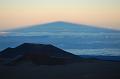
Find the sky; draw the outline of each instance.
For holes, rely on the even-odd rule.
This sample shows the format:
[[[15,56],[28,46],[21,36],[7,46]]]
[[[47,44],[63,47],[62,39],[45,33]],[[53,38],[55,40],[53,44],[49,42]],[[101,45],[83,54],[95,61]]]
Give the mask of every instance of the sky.
[[[81,24],[93,25],[99,27],[111,28],[116,29],[120,29],[120,0],[0,0],[0,30],[15,28],[18,28],[31,25],[44,23],[56,21],[64,21],[76,23]]]

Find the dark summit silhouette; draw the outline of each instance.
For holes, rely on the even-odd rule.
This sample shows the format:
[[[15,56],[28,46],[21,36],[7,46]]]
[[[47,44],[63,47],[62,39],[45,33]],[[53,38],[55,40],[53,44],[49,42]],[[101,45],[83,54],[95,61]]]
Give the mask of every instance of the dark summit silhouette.
[[[18,62],[29,61],[35,64],[48,65],[66,64],[75,62],[79,61],[80,57],[76,55],[70,53],[56,47],[52,45],[42,44],[41,44],[25,43],[15,48],[8,48],[0,52],[0,56],[1,62],[2,60],[4,64],[17,64]]]

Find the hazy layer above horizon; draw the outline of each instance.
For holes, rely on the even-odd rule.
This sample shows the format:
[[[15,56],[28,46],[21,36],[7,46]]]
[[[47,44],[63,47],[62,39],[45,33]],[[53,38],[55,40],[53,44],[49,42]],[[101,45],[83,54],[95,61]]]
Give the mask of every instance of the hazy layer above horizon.
[[[54,21],[67,21],[77,23],[87,24],[94,25],[102,27],[117,29],[120,29],[120,15],[119,17],[120,11],[120,0],[0,0],[0,30],[5,29],[17,28],[26,26],[27,25],[37,24]]]

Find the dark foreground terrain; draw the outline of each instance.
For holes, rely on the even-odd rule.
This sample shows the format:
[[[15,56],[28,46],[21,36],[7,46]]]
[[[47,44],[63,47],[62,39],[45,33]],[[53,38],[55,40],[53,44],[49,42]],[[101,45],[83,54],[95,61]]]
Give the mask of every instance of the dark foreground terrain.
[[[14,48],[8,48],[0,52],[0,79],[120,79],[120,62],[116,61],[111,61],[99,60],[95,58],[91,58],[85,59],[78,56],[65,51],[52,45],[37,44],[25,43],[23,44],[18,46]]]
[[[83,62],[78,63],[63,65],[54,65],[50,66],[46,65],[38,65],[40,66],[35,65],[28,63],[30,64],[25,64],[13,66],[0,66],[0,79],[120,79],[120,62],[101,61],[93,61],[89,62],[91,61],[84,62],[86,61],[81,61]]]

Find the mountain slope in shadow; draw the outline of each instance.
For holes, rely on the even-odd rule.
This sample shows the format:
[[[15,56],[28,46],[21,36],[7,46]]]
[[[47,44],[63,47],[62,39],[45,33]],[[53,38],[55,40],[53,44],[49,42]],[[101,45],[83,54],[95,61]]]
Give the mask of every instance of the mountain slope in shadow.
[[[15,64],[22,61],[29,61],[35,64],[46,65],[50,65],[65,64],[77,62],[79,61],[80,57],[76,55],[70,53],[56,47],[52,45],[38,44],[29,43],[25,43],[15,48],[8,48],[0,52],[0,56],[1,62],[2,60],[4,64]]]

